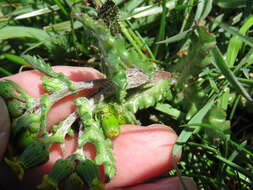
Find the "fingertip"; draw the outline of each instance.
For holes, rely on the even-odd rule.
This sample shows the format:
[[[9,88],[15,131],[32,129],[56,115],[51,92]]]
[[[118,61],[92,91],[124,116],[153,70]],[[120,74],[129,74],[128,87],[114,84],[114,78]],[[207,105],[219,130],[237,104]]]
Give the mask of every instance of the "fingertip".
[[[137,126],[131,125],[123,125],[122,128],[121,135],[113,141],[114,143],[113,151],[116,159],[117,169],[117,174],[107,186],[107,188],[111,189],[130,185],[137,184],[151,178],[159,176],[163,174],[169,170],[173,168],[172,150],[177,138],[176,133],[171,129],[166,126],[160,125],[155,125],[144,127]]]
[[[171,135],[170,140],[173,145],[175,144],[178,137],[178,136],[174,130],[170,127],[165,125],[159,124],[151,124],[153,125],[149,125],[148,127],[152,127],[161,128],[168,130],[168,133],[172,134]],[[175,157],[171,158],[173,159],[173,165],[180,161],[180,159],[182,155],[182,150],[180,149],[177,153]]]

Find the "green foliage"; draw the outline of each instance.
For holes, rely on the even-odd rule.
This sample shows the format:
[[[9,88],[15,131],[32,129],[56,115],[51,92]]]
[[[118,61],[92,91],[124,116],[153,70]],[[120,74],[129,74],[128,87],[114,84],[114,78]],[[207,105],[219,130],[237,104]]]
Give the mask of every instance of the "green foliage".
[[[86,98],[82,97],[83,98],[79,98],[75,101],[78,111],[78,112],[83,123],[87,128],[84,133],[80,136],[78,140],[78,144],[79,148],[81,148],[88,142],[95,144],[96,148],[96,156],[95,161],[97,165],[104,165],[105,173],[105,175],[107,179],[107,181],[111,179],[115,174],[116,170],[115,166],[115,162],[111,148],[111,142],[110,140],[105,138],[103,131],[103,129],[99,127],[99,122],[95,121],[92,117],[91,113],[89,111],[90,109],[89,102]]]

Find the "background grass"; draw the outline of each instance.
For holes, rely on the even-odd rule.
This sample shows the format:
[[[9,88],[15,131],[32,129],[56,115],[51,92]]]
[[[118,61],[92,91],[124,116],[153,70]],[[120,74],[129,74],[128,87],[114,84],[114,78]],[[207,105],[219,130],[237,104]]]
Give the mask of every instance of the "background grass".
[[[198,185],[199,189],[253,189],[253,163],[252,112],[253,74],[252,70],[253,58],[253,0],[247,0],[139,0],[115,0],[119,11],[117,19],[109,15],[107,19],[112,23],[112,30],[116,24],[120,24],[119,30],[129,43],[129,48],[135,49],[140,56],[147,57],[161,69],[171,72],[177,83],[173,90],[174,98],[158,104],[155,107],[140,111],[137,116],[144,126],[153,123],[161,123],[171,126],[180,135],[174,153],[183,148],[183,156],[176,169],[169,172],[165,176],[186,175],[193,178]],[[37,0],[1,0],[0,5],[0,76],[4,77],[19,72],[20,68],[28,64],[20,57],[24,54],[39,55],[52,65],[90,66],[100,70],[102,60],[95,42],[83,28],[81,23],[73,18],[70,13],[73,7],[77,5],[83,6],[83,11],[90,12],[104,3],[103,1],[51,0],[47,1]]]

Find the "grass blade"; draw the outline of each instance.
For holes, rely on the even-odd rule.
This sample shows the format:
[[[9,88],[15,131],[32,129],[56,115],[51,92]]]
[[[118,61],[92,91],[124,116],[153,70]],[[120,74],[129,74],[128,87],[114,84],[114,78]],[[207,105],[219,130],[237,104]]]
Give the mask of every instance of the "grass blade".
[[[44,8],[37,10],[29,12],[19,15],[14,18],[14,20],[24,19],[32,17],[41,15],[49,13],[53,11],[55,11],[59,9],[58,6],[54,5],[55,6],[51,6],[49,10],[49,8]]]
[[[201,19],[204,19],[208,16],[212,9],[213,1],[214,0],[207,0],[205,6],[205,7],[203,11],[201,17]]]
[[[183,113],[179,110],[175,108],[174,108],[170,105],[168,104],[158,103],[155,108],[157,110],[167,114],[172,117],[172,118],[176,120],[180,118],[180,116],[181,118]]]
[[[246,147],[242,146],[243,144],[244,143],[238,144],[238,142],[236,142],[230,139],[229,142],[230,144],[234,146],[234,148],[235,148],[239,151],[243,151],[244,152],[249,156],[253,157],[253,153],[252,153],[250,149],[249,151]]]
[[[252,102],[253,100],[246,90],[240,83],[233,73],[229,68],[224,59],[220,51],[217,47],[216,47],[212,49],[211,52],[214,59],[214,65],[218,67],[222,73],[234,88],[241,94],[249,101]]]
[[[240,40],[244,42],[248,45],[252,47],[253,47],[253,39],[246,36],[244,36],[238,32],[238,31],[224,23],[220,22],[219,21],[219,25],[225,30],[233,35],[237,36]]]
[[[230,90],[229,88],[224,88],[224,91],[217,101],[218,102],[217,106],[225,110],[227,110],[228,105],[229,106]]]
[[[3,54],[4,57],[9,60],[18,64],[25,66],[29,65],[24,59],[20,57],[10,53],[7,53]]]
[[[162,4],[163,11],[162,12],[160,23],[159,33],[158,34],[155,41],[160,41],[164,39],[165,39],[165,34],[166,20],[166,16],[168,12],[168,9],[166,7],[167,0],[164,0]],[[160,48],[161,50],[161,44],[156,44],[155,42],[154,47],[154,51],[153,51],[156,58],[157,58],[159,50]]]
[[[9,76],[13,74],[11,73],[7,70],[1,67],[0,68],[0,73],[2,73],[6,76]]]
[[[190,29],[188,30],[187,30],[183,32],[177,34],[173,36],[162,41],[156,42],[156,44],[158,44],[169,43],[167,44],[179,41],[187,37],[187,34],[193,30]]]
[[[195,0],[187,0],[183,3],[187,5],[186,6],[184,13],[184,21],[183,19],[182,25],[180,29],[180,33],[184,31],[187,23],[189,20],[193,6],[195,2]]]
[[[128,1],[124,3],[123,10],[127,11],[125,12],[130,12],[134,10],[136,8],[140,6],[144,1],[145,0],[131,0],[133,1]]]
[[[226,55],[227,59],[228,66],[231,67],[234,65],[236,59],[240,49],[241,49],[243,40],[238,37],[239,36],[234,36],[230,41],[228,46]],[[244,25],[240,28],[239,33],[244,36],[249,29],[250,29],[253,24],[253,16],[252,16],[243,24]]]
[[[249,65],[253,64],[253,49],[250,49],[249,51],[240,62],[241,63],[237,64],[234,70],[235,73],[237,73],[241,68],[251,66]]]
[[[241,95],[238,95],[235,99],[233,104],[232,107],[229,117],[229,120],[232,120],[234,116],[235,112],[236,109],[238,105],[241,98]]]
[[[252,181],[253,181],[253,174],[250,172],[246,170],[240,166],[233,162],[219,155],[216,155],[216,158],[220,160],[232,168],[236,169],[235,170],[240,172],[246,176]]]
[[[128,16],[127,19],[136,18],[136,19],[139,18],[145,17],[157,14],[160,14],[163,10],[164,9],[160,6],[154,6],[151,5],[147,6],[139,7],[133,10],[131,15]],[[172,1],[170,1],[166,4],[166,8],[170,10],[174,9],[176,5],[176,2]]]
[[[0,40],[4,40],[16,38],[30,38],[35,39],[39,41],[43,42],[48,46],[52,45],[51,44],[50,41],[50,37],[48,33],[40,29],[35,28],[31,27],[17,26],[7,26],[5,27],[0,29]]]
[[[248,1],[245,0],[216,0],[216,4],[221,7],[224,8],[241,8],[246,6],[246,2]]]
[[[178,152],[182,150],[183,143],[184,145],[192,135],[194,133],[201,129],[200,128],[195,126],[188,126],[190,127],[186,127],[180,134],[175,145],[174,144],[173,152],[173,156],[176,156]],[[216,96],[214,96],[198,111],[188,123],[188,124],[197,123],[201,123],[202,121],[202,120],[211,108],[213,105],[215,101]]]
[[[203,1],[199,1],[198,4],[197,9],[195,15],[195,20],[196,20],[200,19],[205,6],[206,0],[201,0]]]
[[[64,0],[63,2],[59,0],[54,0],[54,1],[57,5],[62,11],[65,15],[66,16],[67,16],[69,15],[68,10],[64,7],[68,7],[66,5],[66,3]]]
[[[246,146],[247,142],[248,141],[243,141],[237,148],[237,149],[233,151],[231,155],[230,155],[228,159],[229,161],[233,161],[240,153],[242,148],[244,148]]]
[[[54,24],[52,24],[48,26],[43,27],[43,30],[48,31],[60,31],[62,30],[71,31],[71,22],[69,21],[65,21],[60,23]],[[84,25],[79,21],[75,21],[73,24],[73,29],[78,29],[82,27]]]

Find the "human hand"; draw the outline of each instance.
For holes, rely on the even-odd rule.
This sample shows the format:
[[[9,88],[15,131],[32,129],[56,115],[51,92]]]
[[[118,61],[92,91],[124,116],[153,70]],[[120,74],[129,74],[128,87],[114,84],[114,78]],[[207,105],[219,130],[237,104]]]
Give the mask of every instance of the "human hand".
[[[173,167],[172,150],[176,140],[177,136],[173,130],[165,126],[159,125],[155,125],[144,127],[130,125],[121,126],[121,135],[114,140],[113,141],[113,151],[115,156],[117,167],[117,175],[112,179],[110,183],[106,185],[106,189],[119,189],[140,190],[153,189],[151,190],[162,189],[180,189],[180,183],[178,178],[173,178],[163,179],[153,183],[139,184],[144,181],[154,177],[156,177],[164,173]],[[64,156],[58,143],[53,144],[50,150],[50,160],[45,164],[39,167],[33,169],[26,173],[23,181],[13,183],[14,178],[7,177],[6,173],[0,172],[0,179],[8,178],[0,181],[5,181],[6,188],[11,189],[15,188],[24,189],[31,189],[40,182],[43,175],[49,171],[55,161],[61,157],[65,157],[72,153],[76,147],[76,138],[66,138],[65,146],[66,152]],[[42,74],[36,71],[26,71],[7,78],[7,79],[12,80],[18,84],[32,96],[38,99],[44,92],[41,86],[40,78]],[[78,96],[68,96],[55,104],[48,114],[47,126],[50,128],[53,125],[64,119],[67,115],[73,112],[75,108],[72,100]],[[72,81],[81,81],[97,79],[103,77],[100,73],[93,69],[89,68],[59,66],[53,68],[57,72],[61,72],[68,76]],[[9,133],[8,128],[9,123],[7,113],[3,103],[0,101],[0,110],[1,114],[0,127],[0,141],[1,145],[0,150],[0,158],[5,148],[4,142],[7,142]],[[85,146],[85,152],[93,158],[95,154],[95,148],[91,145],[89,146]],[[194,182],[185,177],[183,179],[188,189],[196,189]],[[86,96],[91,90],[86,90],[78,94],[81,96]],[[5,135],[1,135],[1,131],[5,130]],[[178,160],[180,156],[176,158]]]

